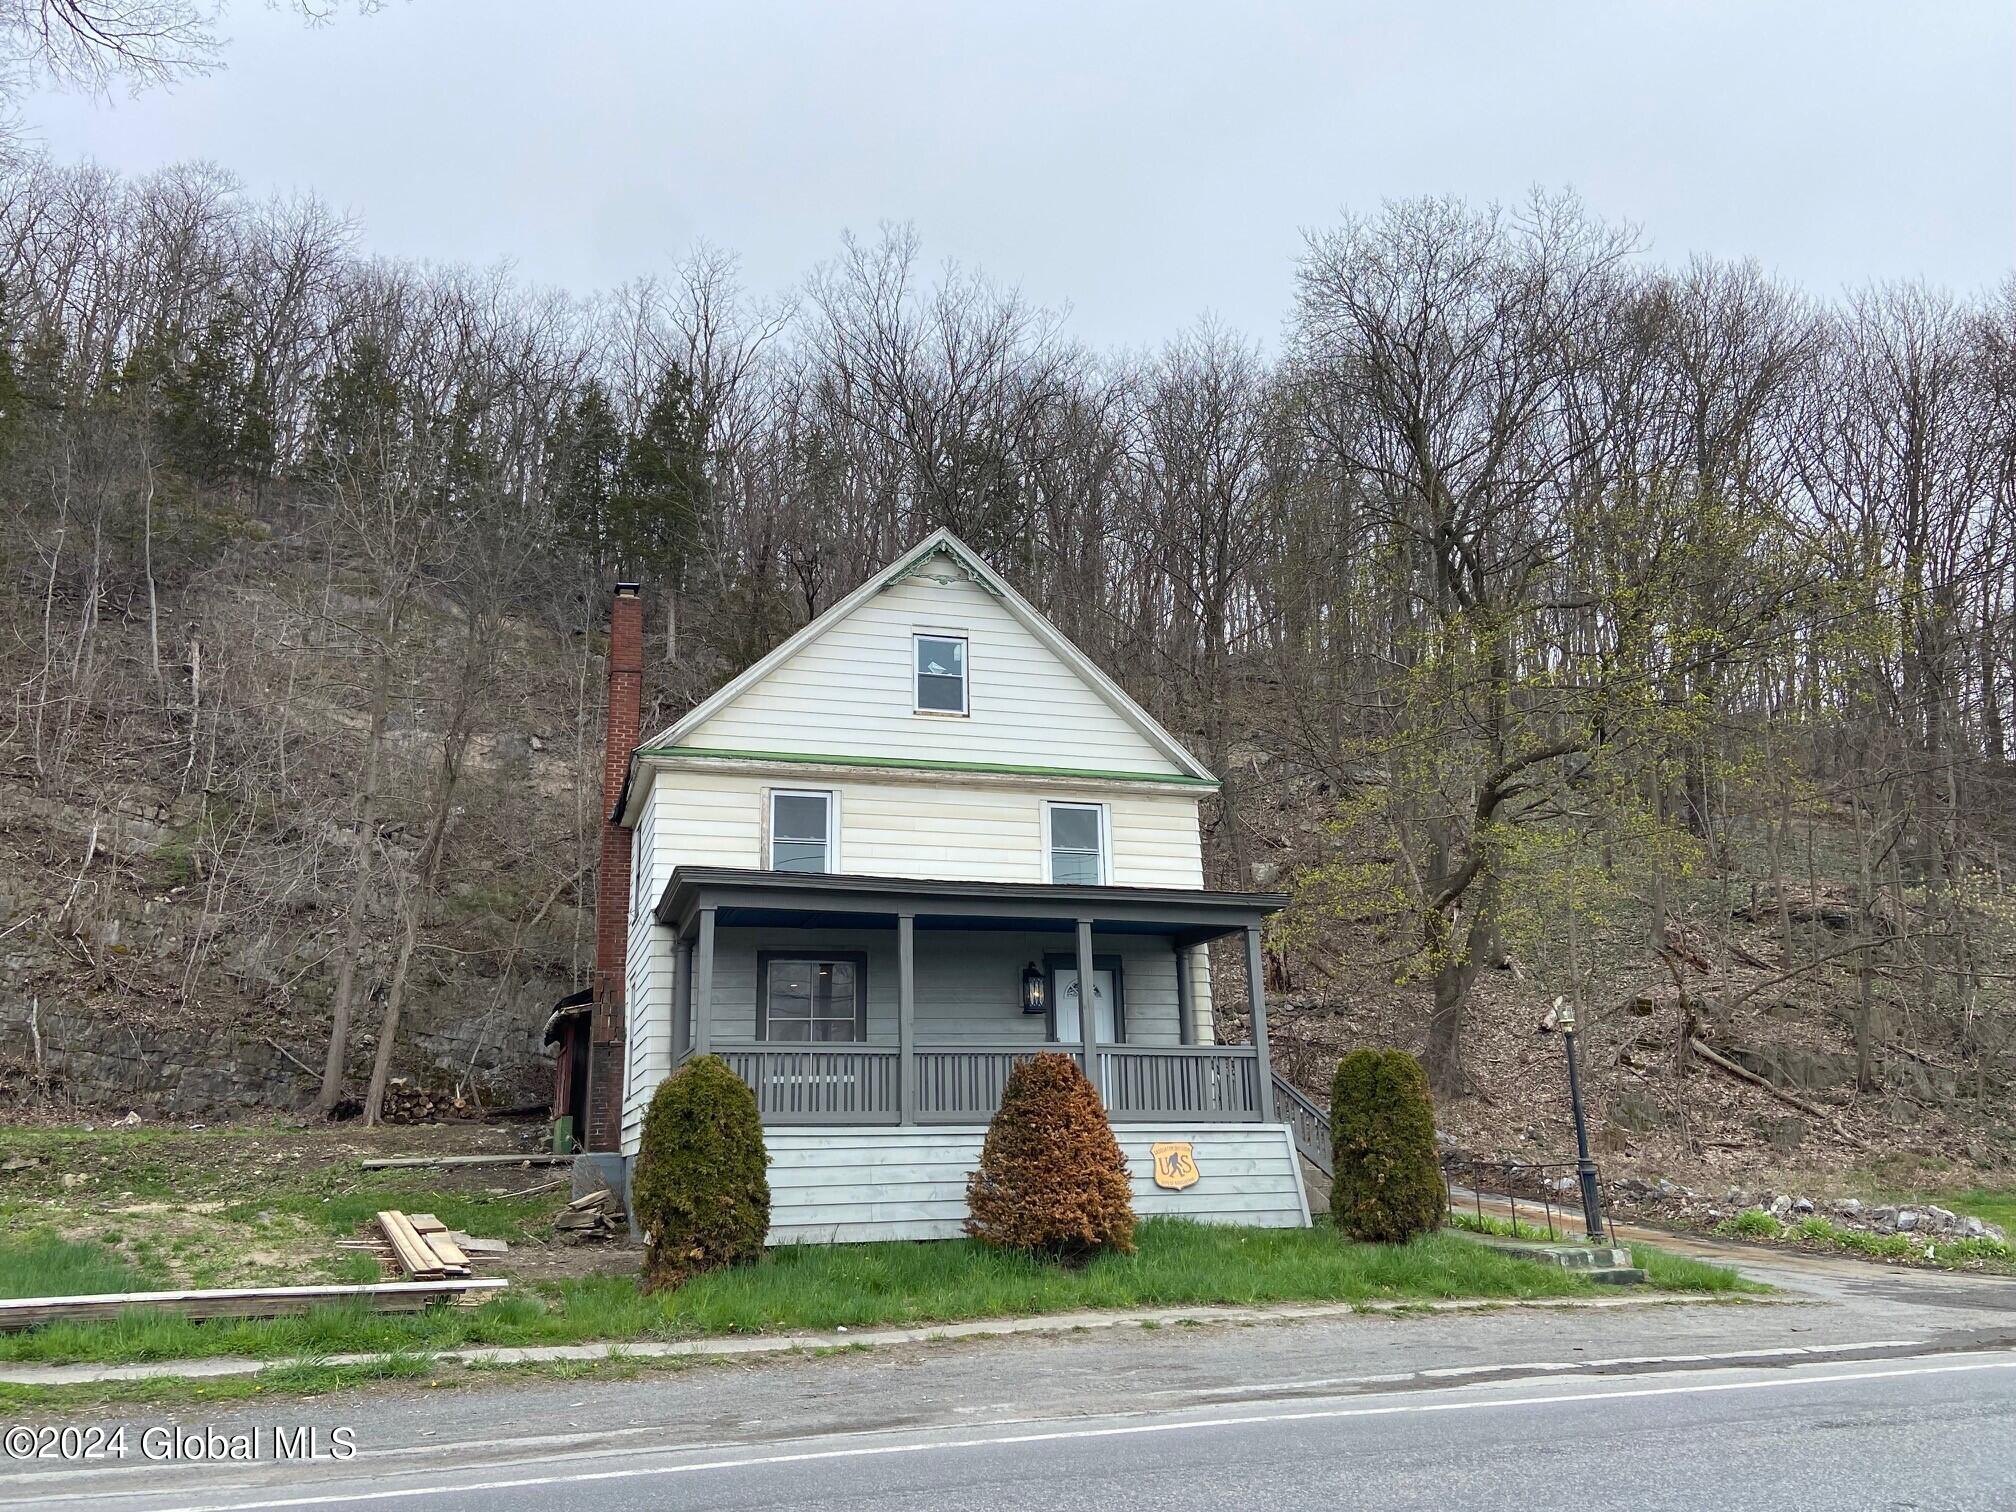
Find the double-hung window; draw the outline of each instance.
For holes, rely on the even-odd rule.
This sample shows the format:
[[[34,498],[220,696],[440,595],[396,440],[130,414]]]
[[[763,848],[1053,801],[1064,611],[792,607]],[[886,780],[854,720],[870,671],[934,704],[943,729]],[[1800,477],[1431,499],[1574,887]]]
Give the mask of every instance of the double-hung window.
[[[806,958],[779,952],[759,952],[760,1036],[767,1041],[810,1043],[858,1042],[866,1038],[866,957],[864,953],[832,952]]]
[[[913,636],[914,712],[930,714],[965,715],[969,713],[967,639],[962,637],[918,633]]]
[[[823,791],[788,790],[778,789],[770,793],[769,835],[770,869],[779,871],[822,873],[837,870],[837,843],[834,793]]]
[[[1105,806],[1097,804],[1049,803],[1045,809],[1045,834],[1048,880],[1055,884],[1103,885],[1107,880],[1107,843]]]

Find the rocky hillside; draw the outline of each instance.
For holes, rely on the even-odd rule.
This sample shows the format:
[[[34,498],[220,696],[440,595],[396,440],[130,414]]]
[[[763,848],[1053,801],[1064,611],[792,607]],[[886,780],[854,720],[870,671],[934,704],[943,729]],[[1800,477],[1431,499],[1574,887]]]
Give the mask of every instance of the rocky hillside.
[[[1874,948],[1861,950],[1850,813],[1833,812],[1819,826],[1812,880],[1773,879],[1768,856],[1741,841],[1672,889],[1661,928],[1643,897],[1627,893],[1585,918],[1579,971],[1567,970],[1568,935],[1556,920],[1529,929],[1478,976],[1466,1017],[1466,1096],[1442,1099],[1438,1122],[1455,1147],[1482,1158],[1549,1163],[1573,1159],[1574,1139],[1562,1038],[1538,1027],[1559,995],[1580,1002],[1580,1060],[1593,1141],[1606,1171],[1721,1188],[1796,1171],[1821,1176],[1889,1164],[1992,1170],[2016,1166],[2016,1127],[2006,1062],[1997,1058],[2013,1027],[1987,991],[1975,1013],[1955,1018],[1921,964],[1940,939],[1930,899],[1907,887],[1901,911],[1876,910]],[[1306,888],[1283,922],[1270,963],[1276,1064],[1318,1098],[1339,1055],[1360,1044],[1417,1045],[1433,1001],[1427,983],[1399,981],[1379,964],[1398,953],[1390,932],[1339,918]],[[1285,765],[1260,804],[1272,859],[1254,865],[1256,880],[1274,886],[1336,861],[1334,828],[1323,821],[1340,799]],[[1966,918],[1990,987],[2016,951],[2016,891],[1994,886],[1972,898]],[[1868,1065],[1858,1043],[1858,1021],[1868,1026]],[[1244,1015],[1233,1011],[1224,1029],[1242,1035]]]
[[[352,884],[368,696],[324,580],[274,545],[247,541],[211,577],[182,584],[159,608],[168,639],[157,683],[149,621],[130,604],[93,627],[94,699],[80,719],[26,707],[17,724],[0,790],[0,1085],[10,1106],[67,1105],[195,1117],[305,1105],[319,1086],[337,967],[353,908],[361,908],[358,1006],[348,1068],[354,1089],[366,1078],[400,941],[396,904],[426,837],[426,808],[442,746],[442,710],[423,675],[387,719],[385,799],[370,839],[373,879],[360,896]],[[582,871],[577,770],[597,732],[584,720],[582,682],[596,646],[515,623],[472,725],[440,869],[413,957],[395,1064],[391,1115],[524,1107],[544,1101],[551,1086],[539,1032],[553,1002],[585,981],[592,876]],[[456,619],[447,605],[426,603],[403,650],[420,671],[452,650]]]
[[[121,715],[80,722],[38,774],[32,725],[20,727],[0,794],[0,1080],[10,1104],[199,1117],[306,1106],[319,1080],[339,946],[349,919],[357,785],[367,721],[358,665],[327,632],[326,581],[275,544],[248,541],[231,556],[230,582],[189,581],[160,611],[175,636],[155,684],[149,621],[134,611],[101,620],[93,648]],[[1759,855],[1738,853],[1675,890],[1659,949],[1645,908],[1629,901],[1594,920],[1585,941],[1583,1056],[1595,1134],[1607,1167],[1713,1183],[1781,1169],[1838,1170],[1905,1153],[1995,1167],[2016,1157],[2004,1082],[1971,1074],[1966,1025],[1914,1009],[1913,981],[1889,968],[1870,979],[1881,1036],[1864,1080],[1854,1031],[1864,976],[1850,951],[1856,919],[1839,880],[1787,887],[1781,910]],[[539,1103],[551,1075],[538,1036],[552,1001],[586,980],[601,646],[595,638],[512,621],[476,717],[436,895],[428,906],[397,1050],[392,1117],[507,1109]],[[1477,981],[1466,1025],[1469,1096],[1444,1100],[1444,1131],[1476,1153],[1552,1162],[1573,1152],[1560,1038],[1535,1029],[1561,985],[1558,941],[1513,947]],[[1277,1063],[1319,1096],[1339,1053],[1361,1043],[1419,1044],[1428,984],[1392,980],[1390,942],[1303,899],[1272,950]],[[389,714],[387,799],[375,839],[387,877],[412,876],[446,704],[426,696],[428,666],[452,658],[457,620],[451,605],[426,604],[409,648],[418,695]],[[1328,820],[1341,798],[1281,753],[1245,752],[1249,885],[1284,886],[1335,855]],[[363,897],[363,984],[350,1076],[361,1087],[400,939],[391,887]],[[1238,962],[1221,960],[1223,1032],[1243,1035]],[[2007,950],[2011,900],[1988,896],[1977,903],[1982,935]]]

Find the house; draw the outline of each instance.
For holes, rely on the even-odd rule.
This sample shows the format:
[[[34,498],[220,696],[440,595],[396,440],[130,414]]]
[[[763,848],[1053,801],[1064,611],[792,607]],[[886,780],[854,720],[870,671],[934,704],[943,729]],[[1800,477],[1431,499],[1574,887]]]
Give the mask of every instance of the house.
[[[764,1120],[773,1196],[772,1242],[951,1237],[962,1231],[965,1185],[1012,1065],[1047,1047],[1075,1055],[1101,1091],[1134,1176],[1137,1211],[1266,1226],[1309,1222],[1295,1138],[1321,1139],[1320,1116],[1271,1074],[1260,991],[1260,928],[1285,897],[1205,889],[1197,803],[1217,785],[1203,765],[969,548],[941,530],[881,571],[669,728],[637,741],[642,615],[634,588],[618,590],[612,629],[608,823],[601,898],[621,903],[599,922],[587,1143],[596,1160],[628,1167],[653,1089],[690,1055],[717,1054],[753,1089]],[[1242,952],[1255,990],[1252,1044],[1214,1043],[1209,950],[1215,940]]]

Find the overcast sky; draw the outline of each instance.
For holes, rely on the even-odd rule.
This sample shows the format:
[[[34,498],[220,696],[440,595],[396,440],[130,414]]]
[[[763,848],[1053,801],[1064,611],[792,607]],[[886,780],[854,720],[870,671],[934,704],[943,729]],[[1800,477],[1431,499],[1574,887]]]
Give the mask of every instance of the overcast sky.
[[[2016,259],[2016,7],[2004,0],[1517,3],[1513,0],[1287,4],[997,0],[930,3],[536,3],[532,0],[392,0],[385,12],[308,29],[287,10],[234,0],[222,73],[132,101],[40,96],[23,112],[52,153],[138,172],[188,157],[224,164],[256,191],[310,190],[357,217],[370,250],[436,261],[513,262],[528,278],[584,291],[656,270],[698,237],[739,252],[753,289],[792,286],[851,229],[912,220],[933,259],[955,258],[1073,312],[1070,329],[1094,345],[1154,344],[1206,311],[1272,342],[1288,307],[1301,230],[1400,195],[1519,198],[1530,185],[1572,186],[1601,214],[1637,222],[1659,258],[1748,255],[1821,294],[1872,278],[1920,277],[1968,290],[1999,281]]]

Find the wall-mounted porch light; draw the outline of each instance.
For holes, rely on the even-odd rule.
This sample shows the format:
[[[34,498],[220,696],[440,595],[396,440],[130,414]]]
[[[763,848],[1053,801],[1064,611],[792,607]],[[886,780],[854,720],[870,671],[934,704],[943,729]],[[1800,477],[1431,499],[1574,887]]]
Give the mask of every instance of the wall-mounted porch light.
[[[1025,968],[1021,977],[1022,991],[1021,995],[1022,1011],[1029,1015],[1043,1014],[1047,1011],[1044,975],[1032,961]]]

